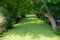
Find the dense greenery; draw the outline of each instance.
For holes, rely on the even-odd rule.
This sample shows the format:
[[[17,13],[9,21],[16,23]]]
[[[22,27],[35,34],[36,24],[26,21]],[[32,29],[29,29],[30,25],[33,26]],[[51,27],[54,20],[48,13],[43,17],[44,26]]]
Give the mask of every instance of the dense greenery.
[[[59,10],[60,12],[60,1],[58,0],[47,0],[49,1],[46,0],[44,1],[48,7],[49,11],[50,9],[50,14],[52,14],[53,15],[55,19],[60,19],[60,14],[56,14],[59,13],[60,13]],[[36,0],[34,4],[35,5],[35,9],[38,13],[38,17],[42,19],[46,22],[49,23],[49,19],[48,21],[46,21],[47,19],[44,15],[45,12],[46,14],[46,9],[43,3],[44,2],[42,2],[39,0],[38,1]],[[40,16],[39,17],[39,15],[40,15]]]
[[[55,21],[60,19],[60,14],[56,14],[59,13],[60,13],[59,10],[60,12],[60,0],[0,0],[0,7],[2,8],[1,12],[2,12],[7,21],[5,25],[7,29],[11,29],[13,24],[17,23],[20,19],[25,17],[26,14],[32,14],[32,13],[36,14],[37,17],[42,19],[46,22],[50,24],[50,22],[44,15],[44,13],[48,12],[47,11],[45,5],[46,4],[47,5],[50,12],[50,14],[52,14],[55,19]],[[44,5],[44,3],[45,3],[45,4]]]

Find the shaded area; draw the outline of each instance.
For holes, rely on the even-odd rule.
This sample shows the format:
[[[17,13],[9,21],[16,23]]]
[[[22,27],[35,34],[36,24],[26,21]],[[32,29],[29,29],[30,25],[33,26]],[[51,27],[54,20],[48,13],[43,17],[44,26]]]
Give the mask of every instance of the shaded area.
[[[8,39],[11,40],[11,39],[8,38],[13,38],[13,40],[17,40],[19,38],[19,40],[21,39],[22,40],[26,39],[26,40],[48,40],[48,39],[51,40],[52,39],[52,40],[57,40],[57,39],[55,39],[55,36],[57,38],[57,35],[56,35],[52,32],[52,30],[51,30],[51,26],[46,23],[43,21],[39,19],[36,18],[25,18],[20,21],[21,22],[15,25],[14,25],[14,28],[9,31],[10,31],[4,34],[5,36],[1,38],[5,38],[2,40],[7,39],[8,40]],[[15,39],[15,36],[18,37],[17,39]],[[22,37],[22,39],[20,38],[19,37]],[[11,35],[12,37],[10,37]],[[27,38],[26,38],[27,35]],[[7,37],[9,37],[7,38]],[[29,39],[29,38],[31,38]],[[30,37],[31,36],[31,37]],[[14,38],[13,37],[14,37]],[[29,37],[29,38],[28,38]],[[59,37],[58,37],[59,38]],[[45,38],[45,39],[44,39]],[[53,38],[53,39],[52,39]]]

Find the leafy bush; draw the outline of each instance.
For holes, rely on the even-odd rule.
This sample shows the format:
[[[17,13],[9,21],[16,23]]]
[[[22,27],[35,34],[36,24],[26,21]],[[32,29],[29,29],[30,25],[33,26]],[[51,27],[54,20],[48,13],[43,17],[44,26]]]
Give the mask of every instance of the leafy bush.
[[[31,12],[32,11],[31,2],[33,0],[0,0],[1,4],[0,2],[0,6],[2,6],[3,10],[2,8],[2,12],[7,21],[6,26],[7,28],[11,28],[13,23],[17,23],[18,20],[25,17],[25,14]]]
[[[43,0],[48,7],[49,11],[50,9],[50,15],[51,13],[54,17],[56,21],[57,20],[60,19],[60,14],[56,14],[59,13],[60,13],[59,10],[60,12],[60,0]],[[35,0],[34,3],[35,1],[34,6],[35,4],[34,8],[35,6],[35,12],[36,10],[38,15],[37,16],[49,24],[50,24],[49,20],[46,20],[48,19],[44,16],[44,12],[45,14],[47,12],[45,6],[41,0]]]
[[[6,26],[8,28],[12,27],[13,23],[18,23],[15,21],[18,21],[20,19],[26,16],[25,15],[25,14],[34,13],[37,11],[37,13],[36,13],[39,18],[40,18],[49,24],[50,24],[50,21],[48,20],[47,19],[44,15],[44,13],[46,13],[47,12],[45,6],[42,1],[42,0],[5,0],[0,0],[1,4],[0,2],[0,6],[2,6],[3,10],[2,9],[3,14],[5,17],[7,21]],[[60,13],[59,10],[60,12],[60,7],[59,9],[60,5],[60,0],[43,0],[44,2],[45,2],[48,7],[48,8],[53,16],[54,16],[55,20],[56,20],[60,19],[60,14],[56,14],[59,13]],[[16,20],[17,18],[18,20]]]

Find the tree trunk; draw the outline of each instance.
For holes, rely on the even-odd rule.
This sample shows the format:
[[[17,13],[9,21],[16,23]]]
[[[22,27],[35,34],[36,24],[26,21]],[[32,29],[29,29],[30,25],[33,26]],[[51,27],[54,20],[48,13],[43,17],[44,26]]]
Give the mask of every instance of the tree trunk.
[[[51,14],[45,13],[45,15],[50,21],[53,29],[57,27],[56,23],[54,18]]]

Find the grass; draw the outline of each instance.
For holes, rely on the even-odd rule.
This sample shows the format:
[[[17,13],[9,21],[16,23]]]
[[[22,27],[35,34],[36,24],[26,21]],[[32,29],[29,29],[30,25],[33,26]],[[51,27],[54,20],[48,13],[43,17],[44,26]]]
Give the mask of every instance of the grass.
[[[52,32],[54,31],[51,30],[51,26],[46,23],[42,20],[35,18],[25,18],[21,20],[20,21],[18,24],[13,25],[14,27],[14,28],[3,34],[3,35],[0,39],[1,40],[60,40],[60,36],[58,36]]]

